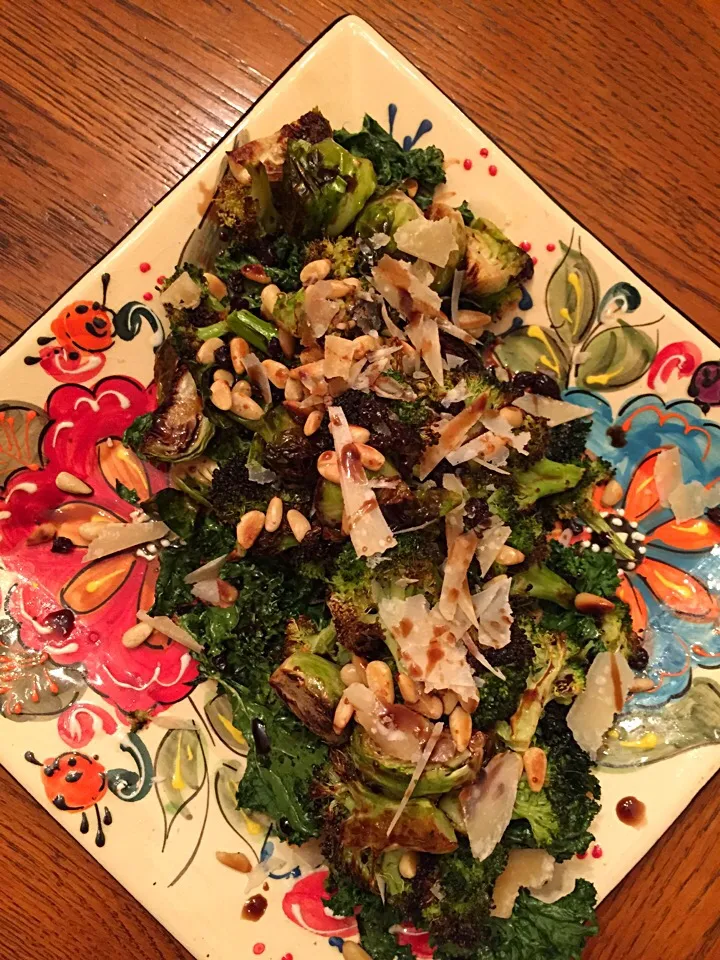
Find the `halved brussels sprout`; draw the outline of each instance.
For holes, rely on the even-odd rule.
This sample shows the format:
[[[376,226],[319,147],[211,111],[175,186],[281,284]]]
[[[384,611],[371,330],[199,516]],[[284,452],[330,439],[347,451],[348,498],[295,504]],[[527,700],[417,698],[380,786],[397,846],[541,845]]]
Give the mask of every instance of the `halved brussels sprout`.
[[[384,234],[392,239],[383,248],[384,252],[391,254],[395,253],[397,248],[392,238],[399,227],[408,222],[423,217],[422,210],[407,194],[399,190],[393,190],[367,204],[355,224],[355,231],[358,236],[368,240],[376,234]]]
[[[337,735],[333,729],[334,712],[344,690],[339,670],[333,663],[321,656],[310,653],[297,652],[288,657],[270,677],[270,684],[297,717],[320,738],[331,744],[338,744],[346,740],[346,734]]]

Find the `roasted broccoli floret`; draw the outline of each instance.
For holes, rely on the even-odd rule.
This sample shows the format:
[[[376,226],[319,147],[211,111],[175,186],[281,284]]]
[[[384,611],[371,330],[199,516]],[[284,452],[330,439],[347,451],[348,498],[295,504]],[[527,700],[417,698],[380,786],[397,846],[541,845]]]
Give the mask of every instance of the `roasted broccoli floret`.
[[[514,574],[512,579],[511,596],[531,598],[535,600],[551,601],[562,607],[568,608],[572,606],[576,592],[570,584],[544,564],[536,564]]]
[[[617,564],[613,556],[603,552],[594,552],[576,547],[564,547],[553,540],[550,544],[550,551],[546,562],[549,568],[571,583],[578,592],[585,592],[606,597],[613,597],[619,584]]]
[[[519,509],[526,509],[532,506],[541,498],[560,493],[576,487],[582,479],[584,471],[582,467],[571,463],[557,463],[544,457],[523,470],[514,473],[514,478],[516,485],[516,498]]]
[[[496,650],[488,648],[483,651],[486,657],[493,666],[502,672],[504,679],[478,666],[477,672],[479,679],[479,706],[473,714],[473,725],[475,729],[487,730],[497,722],[509,719],[517,708],[521,696],[525,690],[533,659],[533,647],[523,629],[514,625],[511,631],[511,642],[503,648]]]
[[[548,705],[532,743],[545,751],[547,758],[547,771],[544,786],[539,792],[531,791],[525,776],[521,780],[511,823],[505,841],[515,846],[546,848],[557,860],[566,860],[578,853],[584,853],[593,839],[588,829],[599,809],[600,785],[592,770],[592,762],[586,753],[577,745],[565,721],[567,709],[555,703]]]
[[[573,463],[580,464],[584,461],[588,437],[592,424],[590,418],[580,418],[548,429],[546,454],[549,459],[562,463]]]
[[[356,241],[351,237],[344,236],[334,240],[325,239],[312,241],[307,248],[305,259],[307,263],[320,259],[329,259],[332,265],[332,275],[336,278],[344,279],[353,273],[358,253]]]

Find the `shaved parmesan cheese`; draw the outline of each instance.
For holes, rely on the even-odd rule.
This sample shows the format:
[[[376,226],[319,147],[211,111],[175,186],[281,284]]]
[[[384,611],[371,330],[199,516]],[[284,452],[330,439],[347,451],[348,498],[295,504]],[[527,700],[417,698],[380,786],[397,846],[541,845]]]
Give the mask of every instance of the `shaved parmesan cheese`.
[[[667,507],[672,493],[677,488],[683,486],[683,474],[680,451],[675,445],[659,452],[655,460],[653,471],[653,477],[661,506]]]
[[[405,222],[395,232],[393,238],[398,249],[403,252],[419,258],[440,267],[445,267],[452,253],[458,250],[458,246],[455,237],[454,226],[449,217],[436,220],[427,220],[423,218],[418,218]]]
[[[464,401],[468,395],[468,390],[466,381],[463,379],[458,382],[455,387],[448,391],[441,401],[441,405],[444,407],[448,407],[453,404],[459,402]]]
[[[460,593],[465,582],[468,569],[478,543],[478,536],[471,531],[455,538],[449,553],[445,569],[439,604],[440,612],[446,620],[450,621],[454,618]]]
[[[380,509],[374,492],[368,483],[357,446],[353,441],[344,411],[338,407],[329,407],[330,428],[339,462],[340,482],[351,540],[358,556],[368,556],[383,552],[397,543]]]
[[[406,343],[407,338],[402,330],[391,318],[385,302],[383,301],[381,305],[381,315],[390,335]]]
[[[386,836],[389,837],[400,818],[415,789],[416,785],[422,774],[434,750],[436,745],[442,734],[444,726],[443,722],[437,722],[434,726],[430,737],[416,766],[410,781],[396,812],[387,830]]]
[[[499,552],[506,542],[512,531],[510,527],[502,524],[499,518],[493,516],[491,525],[480,535],[476,554],[483,578],[485,576],[496,559]]]
[[[492,579],[477,593],[473,597],[473,606],[479,622],[478,633],[478,641],[481,645],[499,649],[505,647],[511,640],[510,634],[513,621],[513,616],[509,600],[511,582],[511,578],[505,575],[501,575]]]
[[[198,283],[192,279],[188,272],[184,271],[160,294],[160,302],[166,305],[181,309],[192,309],[200,305],[202,290]]]
[[[523,431],[517,434],[513,433],[510,425],[504,416],[500,413],[496,411],[486,411],[480,419],[480,422],[490,431],[504,440],[507,444],[515,449],[522,454],[526,454],[526,447],[531,438],[531,434],[527,431]]]
[[[379,249],[388,244],[392,238],[387,233],[377,232],[370,237],[370,243],[375,249]]]
[[[266,371],[262,364],[254,353],[248,353],[243,359],[248,378],[252,384],[260,390],[264,404],[271,404],[272,396],[270,382]]]
[[[515,849],[510,852],[506,868],[496,881],[492,896],[493,906],[490,912],[492,916],[506,919],[510,917],[521,887],[535,890],[541,888],[553,878],[555,867],[554,858],[544,850],[527,850]]]
[[[444,375],[437,323],[431,317],[421,317],[412,321],[407,328],[408,335],[413,345],[418,351],[436,381],[442,386],[444,382]]]
[[[459,303],[465,272],[460,270],[456,270],[453,277],[450,302],[450,318],[453,324],[457,325],[458,321]]]
[[[501,838],[511,819],[517,793],[518,783],[523,771],[522,758],[512,751],[496,755],[480,772],[476,780],[460,792],[460,801],[473,857],[483,862],[491,853]]]
[[[170,532],[170,528],[162,521],[148,521],[141,523],[98,523],[98,533],[91,542],[85,554],[84,562],[88,563],[120,551],[137,547],[145,543],[163,538]]]
[[[437,443],[426,448],[419,466],[419,479],[424,480],[440,462],[450,453],[461,445],[470,430],[479,419],[485,409],[487,402],[484,393],[448,422]]]
[[[421,315],[437,316],[440,312],[441,300],[439,296],[415,276],[406,262],[393,259],[385,254],[372,272],[374,282],[377,289],[385,298],[389,304],[401,313],[408,320]]]
[[[497,469],[507,461],[509,452],[503,439],[489,432],[485,432],[446,456],[446,460],[454,466],[477,458]]]
[[[583,417],[592,416],[593,411],[585,407],[541,395],[527,393],[513,402],[515,406],[535,416],[547,419],[550,427],[556,426]]]
[[[205,579],[198,582],[193,585],[191,591],[192,595],[196,597],[204,603],[215,606],[219,606],[221,602],[220,584],[217,578],[213,579]]]
[[[324,376],[328,379],[339,377],[347,380],[350,375],[353,362],[354,346],[353,341],[334,335],[327,335],[324,340]]]
[[[205,580],[211,580],[217,578],[222,567],[228,558],[228,553],[212,560],[186,575],[183,581],[187,584],[193,584],[201,582]]]
[[[669,505],[674,514],[676,521],[681,522],[701,517],[706,511],[720,504],[720,486],[715,490],[706,488],[698,481],[692,481],[675,488],[669,495]]]
[[[375,380],[371,387],[372,391],[377,395],[387,399],[397,400],[405,402],[411,402],[418,398],[413,390],[406,384],[402,384],[388,376],[382,375]]]
[[[426,598],[419,594],[403,599],[381,599],[378,605],[379,616],[383,624],[396,640],[400,657],[410,676],[417,682],[423,683],[426,691],[435,690],[453,690],[463,701],[478,702],[477,689],[464,645],[458,642],[453,633],[453,624],[444,619],[438,607],[429,610]]]
[[[444,315],[439,318],[439,324],[444,332],[466,343],[474,345],[478,344],[478,340],[469,333],[450,321]]]
[[[190,633],[166,616],[151,616],[143,611],[138,611],[137,616],[138,620],[151,626],[160,633],[179,643],[183,646],[195,652],[199,653],[203,652],[203,648]]]
[[[634,679],[634,674],[623,656],[605,651],[597,656],[588,670],[585,687],[572,704],[567,716],[567,723],[577,743],[594,759],[603,742],[603,736],[613,723],[614,716],[622,710],[630,687]]]
[[[321,280],[305,288],[304,310],[311,332],[316,339],[324,335],[341,309],[340,303],[331,297],[335,289],[333,281]]]

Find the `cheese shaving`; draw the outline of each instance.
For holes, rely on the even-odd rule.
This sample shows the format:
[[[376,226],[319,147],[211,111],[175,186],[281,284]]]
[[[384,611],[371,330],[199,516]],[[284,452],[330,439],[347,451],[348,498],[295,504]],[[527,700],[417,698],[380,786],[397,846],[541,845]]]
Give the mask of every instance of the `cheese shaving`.
[[[478,536],[471,531],[456,537],[450,550],[445,568],[443,581],[439,604],[440,612],[447,621],[454,618],[461,590],[466,579],[468,569],[478,544]]]
[[[440,311],[441,299],[428,285],[421,282],[406,262],[396,260],[385,254],[372,272],[374,282],[377,289],[396,310],[408,320],[423,315],[437,316]]]
[[[202,292],[201,287],[192,278],[187,271],[183,271],[160,295],[160,302],[166,305],[181,309],[193,309],[200,304]]]
[[[669,505],[674,514],[676,521],[680,523],[703,516],[706,510],[720,505],[720,486],[716,490],[705,488],[700,481],[692,481],[675,488],[669,495]]]
[[[98,533],[91,542],[85,554],[84,562],[89,563],[120,551],[137,547],[143,544],[166,537],[171,530],[163,521],[147,521],[142,523],[97,523]]]
[[[324,340],[324,375],[328,380],[337,377],[347,380],[350,376],[353,363],[354,346],[353,341],[334,335],[327,335]]]
[[[499,649],[505,647],[510,641],[513,616],[509,600],[511,582],[511,578],[505,575],[501,575],[492,579],[477,593],[473,597],[473,606],[479,622],[478,633],[478,641],[481,645]]]
[[[313,336],[318,338],[324,335],[341,309],[340,303],[329,297],[334,291],[333,281],[321,280],[306,287],[304,301],[304,311]]]
[[[465,272],[460,270],[456,270],[453,277],[450,302],[450,318],[453,324],[457,325],[458,321],[459,303]]]
[[[340,484],[352,542],[358,556],[371,556],[395,546],[397,542],[380,510],[375,494],[368,482],[357,447],[353,440],[344,411],[338,407],[329,407],[330,428],[339,462]]]
[[[467,407],[448,422],[437,443],[427,447],[420,462],[418,475],[421,480],[425,479],[440,462],[450,453],[462,444],[471,428],[476,424],[485,409],[487,402],[486,396],[482,394]]]
[[[444,377],[438,327],[436,322],[431,317],[424,317],[413,320],[408,326],[407,332],[412,344],[417,349],[436,382],[442,387],[444,383]]]
[[[407,338],[404,332],[391,318],[385,302],[383,301],[381,305],[381,315],[389,334],[394,337],[406,343]]]
[[[427,220],[423,218],[418,218],[405,222],[395,232],[393,238],[398,249],[403,252],[419,258],[440,267],[445,267],[452,253],[458,250],[458,246],[455,237],[453,224],[449,217],[436,220]]]
[[[479,538],[476,554],[479,563],[482,576],[485,576],[496,559],[500,549],[504,546],[512,531],[510,527],[503,524],[498,517],[493,516],[490,527],[483,531]]]
[[[485,432],[446,456],[447,461],[455,466],[473,459],[481,459],[484,464],[489,464],[496,469],[501,468],[508,458],[508,450],[503,439],[489,432]]]
[[[387,830],[386,836],[389,837],[400,818],[413,793],[416,786],[426,766],[429,761],[435,747],[442,734],[444,727],[443,722],[436,722],[430,737],[416,766],[410,781],[396,812]]]
[[[541,395],[527,393],[513,402],[515,406],[534,416],[547,419],[550,427],[556,426],[579,418],[591,416],[594,411],[585,407]]]
[[[518,783],[523,771],[523,762],[520,756],[512,751],[496,755],[481,771],[475,781],[460,792],[460,801],[473,857],[483,862],[497,845],[510,822],[517,793]]]
[[[265,404],[271,403],[272,397],[270,382],[265,369],[255,354],[249,353],[243,359],[248,378],[260,391]]]
[[[503,681],[506,679],[504,673],[499,669],[493,666],[486,658],[472,638],[469,633],[465,633],[462,637],[463,642],[470,653],[481,665],[491,673]]]
[[[683,486],[683,474],[680,451],[675,445],[662,450],[657,454],[653,468],[653,477],[661,506],[665,507],[669,505],[671,494],[679,487]]]
[[[578,744],[594,759],[602,744],[604,735],[611,726],[615,715],[622,711],[630,686],[634,679],[634,673],[623,656],[609,652],[604,652],[597,655],[587,673],[585,687],[573,703],[567,715],[567,724]]]
[[[203,653],[203,648],[188,631],[177,624],[167,616],[151,616],[143,611],[138,611],[137,616],[138,620],[151,626],[155,630],[194,652]]]

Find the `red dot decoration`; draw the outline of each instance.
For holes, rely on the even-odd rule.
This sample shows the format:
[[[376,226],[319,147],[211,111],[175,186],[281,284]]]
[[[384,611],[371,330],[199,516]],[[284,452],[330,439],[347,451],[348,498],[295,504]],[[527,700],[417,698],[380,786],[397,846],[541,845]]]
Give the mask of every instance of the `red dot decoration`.
[[[161,275],[157,277],[156,284],[161,285],[165,283],[167,278],[163,275]]]
[[[553,252],[556,248],[556,245],[553,243],[548,243],[546,246],[546,250],[549,252]]]
[[[466,158],[463,163],[463,166],[465,170],[470,170],[472,167],[472,160],[468,158]]]
[[[603,851],[600,845],[596,844],[592,850],[592,857],[595,859],[600,859],[603,855]]]
[[[538,259],[536,256],[531,257],[533,265],[537,265]]]
[[[529,252],[531,248],[531,243],[527,241],[524,241],[520,243],[520,245],[521,249],[526,252]]]
[[[587,852],[583,852],[585,853],[579,853],[575,856],[577,856],[577,859],[584,860],[587,856]]]
[[[253,952],[255,955],[259,955],[263,954],[266,948],[264,943],[258,942],[253,947]]]
[[[282,958],[282,960],[293,960],[293,955],[290,953],[286,953]]]
[[[148,272],[151,268],[151,264],[147,262],[142,262],[139,266],[140,271],[144,273]]]
[[[143,299],[146,301],[151,301],[153,298],[153,294],[150,292],[145,292],[143,295]]]
[[[498,169],[496,165],[492,164],[488,167],[488,172],[490,176],[494,176],[493,177],[497,175]]]
[[[479,155],[484,158],[488,157],[489,152],[487,148],[481,148],[479,151]]]

